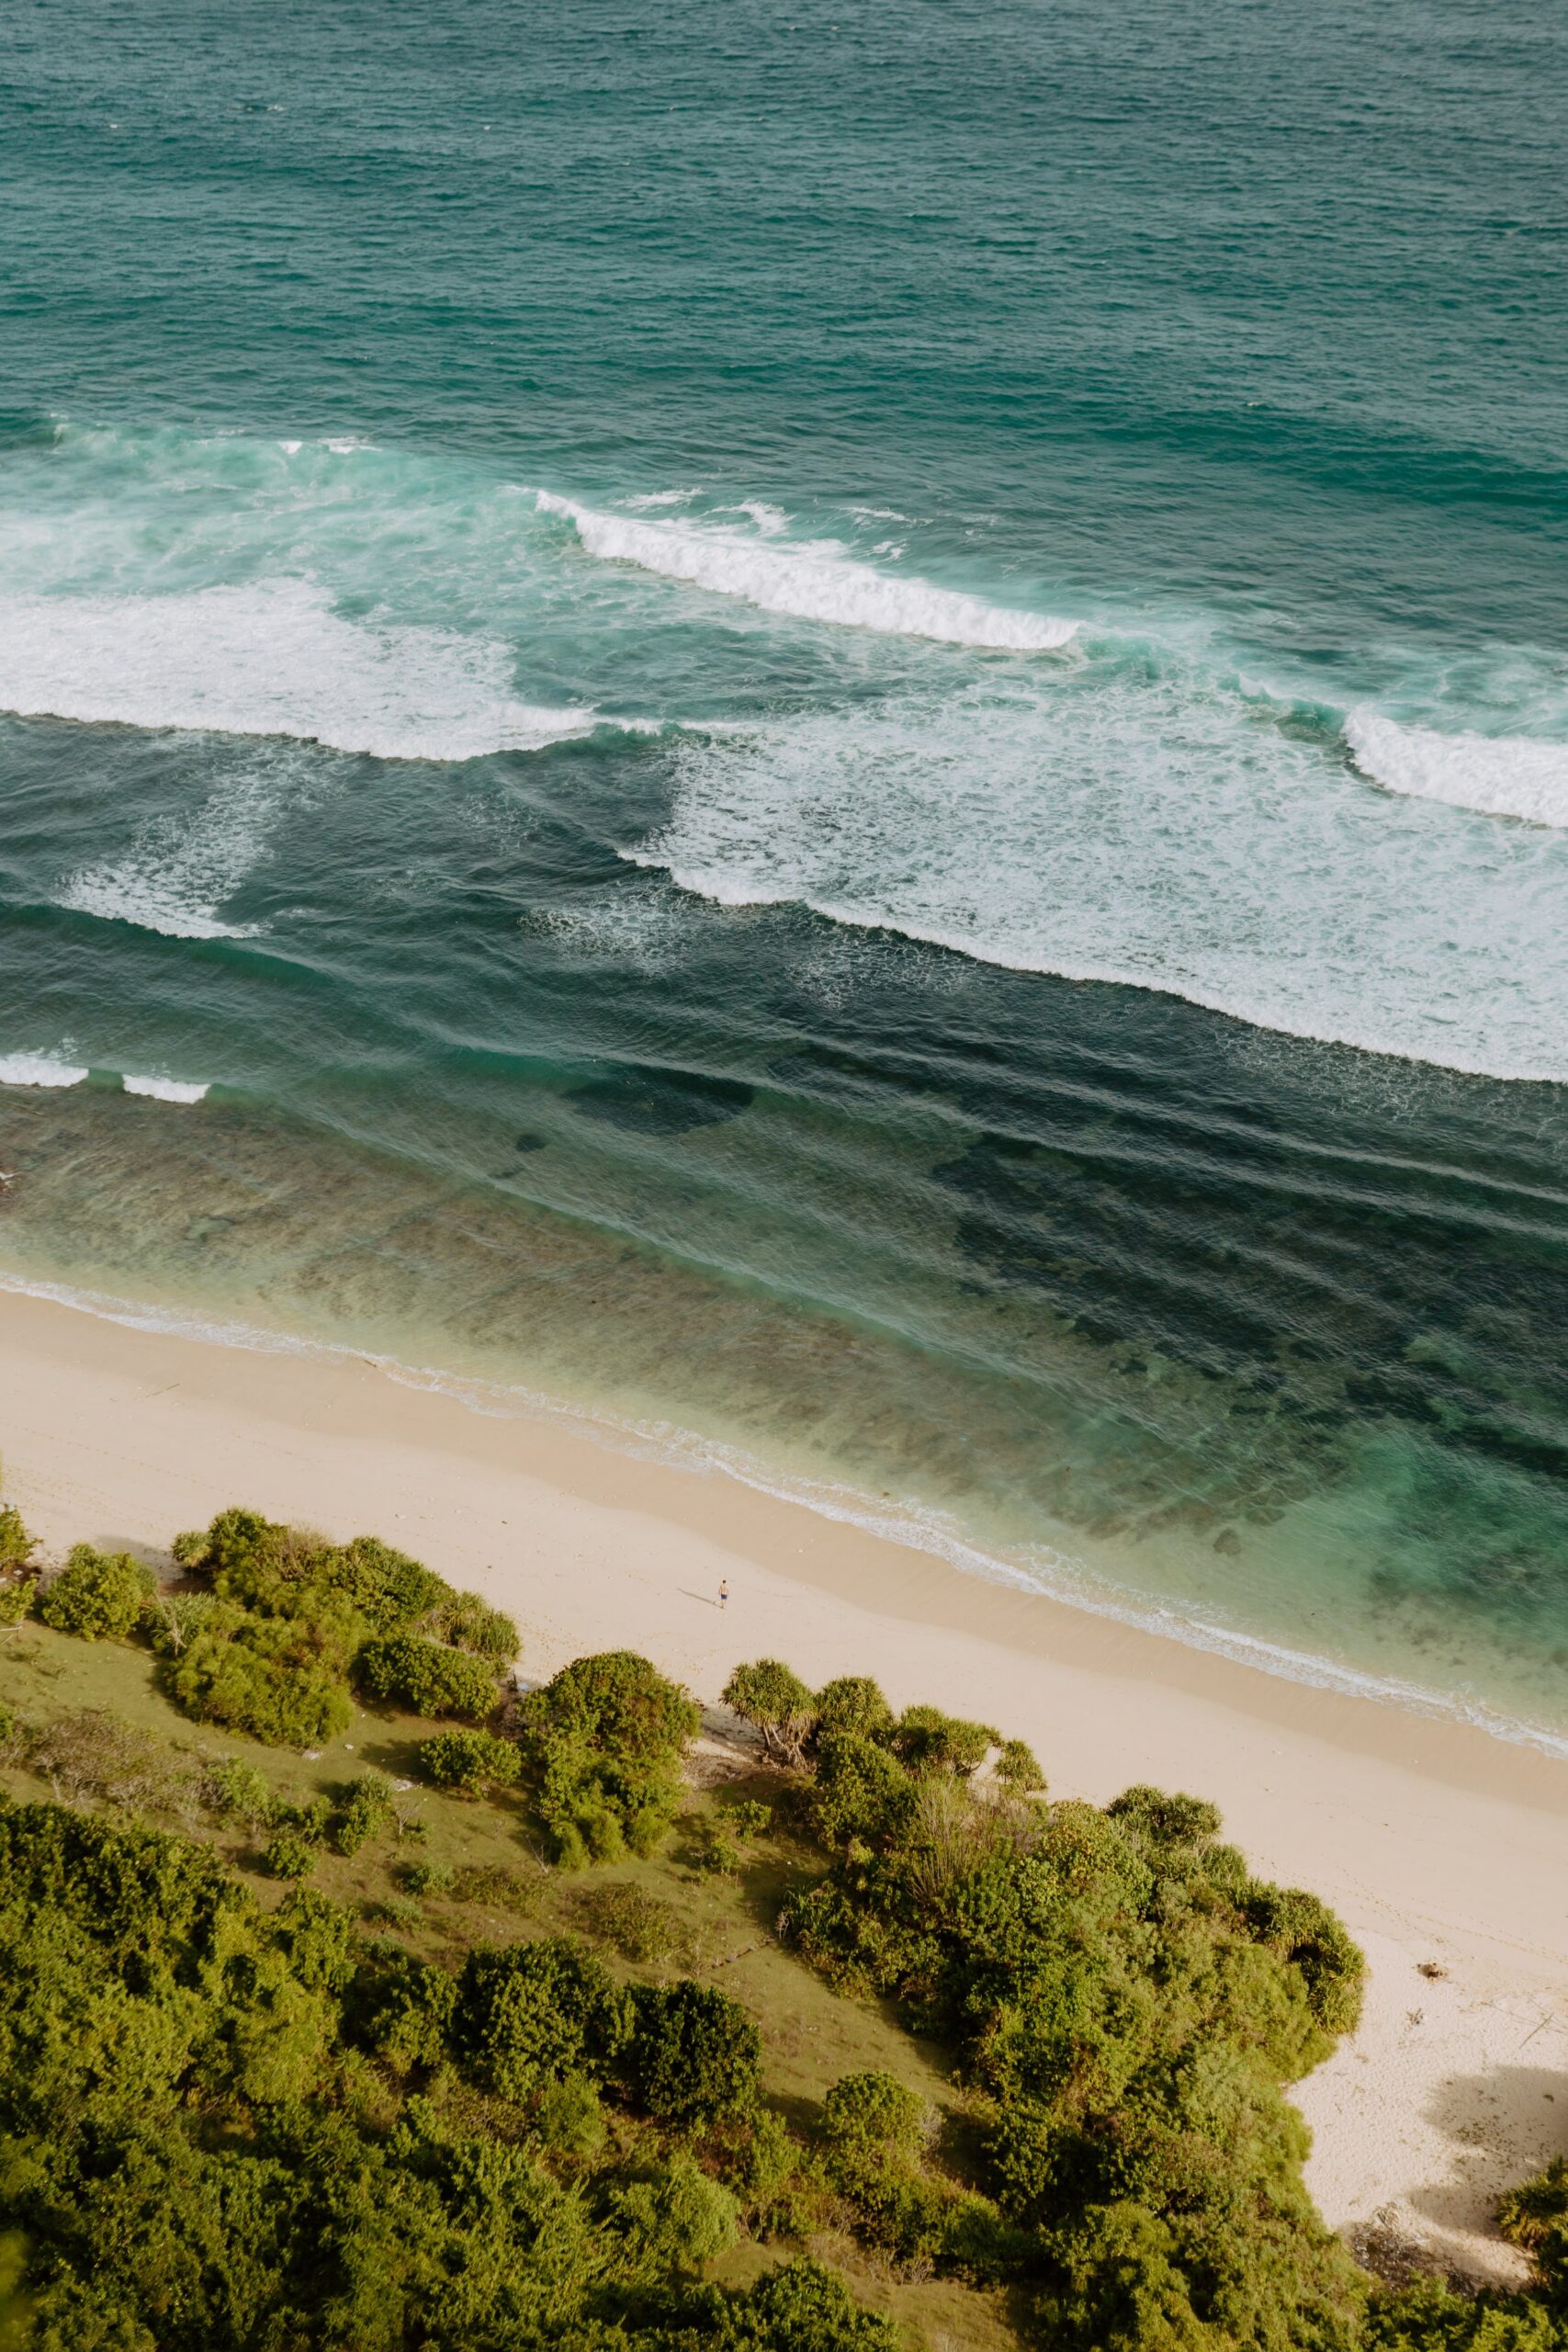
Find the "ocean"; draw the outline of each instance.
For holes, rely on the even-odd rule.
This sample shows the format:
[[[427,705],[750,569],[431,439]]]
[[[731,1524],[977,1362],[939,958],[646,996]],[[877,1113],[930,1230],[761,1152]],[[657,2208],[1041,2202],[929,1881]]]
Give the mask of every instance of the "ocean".
[[[1546,0],[1039,6],[1032,0],[689,9],[635,0],[575,13],[481,0],[88,6],[17,0],[5,24],[0,193],[0,1281],[256,1345],[354,1349],[498,1410],[590,1412],[625,1433],[1192,1643],[1551,1745],[1568,1738],[1568,472],[1561,127],[1568,23]]]

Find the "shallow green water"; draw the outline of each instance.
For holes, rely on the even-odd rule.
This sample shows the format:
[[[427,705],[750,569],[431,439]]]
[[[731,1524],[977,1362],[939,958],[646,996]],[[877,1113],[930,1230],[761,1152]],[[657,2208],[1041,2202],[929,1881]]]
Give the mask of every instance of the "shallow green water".
[[[840,1508],[908,1515],[939,1548],[1307,1673],[1380,1678],[1487,1715],[1568,1729],[1568,662],[1562,647],[1562,210],[1549,105],[1564,39],[1551,11],[1415,10],[908,8],[695,20],[645,2],[575,24],[526,9],[139,10],[134,22],[26,6],[10,18],[0,496],[0,1151],[6,1277],[377,1352],[457,1380],[581,1401]]]

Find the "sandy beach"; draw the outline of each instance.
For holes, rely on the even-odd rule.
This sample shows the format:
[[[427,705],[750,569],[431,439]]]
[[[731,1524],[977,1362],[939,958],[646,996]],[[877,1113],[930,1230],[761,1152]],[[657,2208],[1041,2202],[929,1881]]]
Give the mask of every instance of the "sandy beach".
[[[46,1300],[0,1296],[0,1438],[6,1491],[51,1550],[83,1538],[160,1553],[175,1532],[238,1501],[342,1535],[375,1530],[516,1614],[532,1677],[594,1647],[638,1647],[711,1706],[738,1658],[781,1655],[814,1683],[848,1670],[875,1673],[896,1704],[927,1698],[1029,1739],[1057,1792],[1103,1801],[1132,1781],[1153,1781],[1213,1797],[1258,1870],[1325,1895],[1368,1951],[1372,1976],[1363,2027],[1298,2093],[1315,2142],[1308,2179],[1328,2220],[1386,2260],[1408,2254],[1476,2276],[1518,2277],[1517,2260],[1489,2231],[1496,2191],[1568,2145],[1568,1765],[1462,1725],[1294,1684],[950,1568],[933,1557],[753,1489],[720,1472],[629,1454],[586,1422],[479,1414],[450,1396],[404,1385],[367,1362],[248,1351],[125,1327]]]

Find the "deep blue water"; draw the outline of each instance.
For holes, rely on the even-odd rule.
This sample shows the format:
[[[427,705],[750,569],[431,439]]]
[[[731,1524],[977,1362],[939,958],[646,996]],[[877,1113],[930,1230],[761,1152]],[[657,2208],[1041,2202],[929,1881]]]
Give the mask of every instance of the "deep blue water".
[[[0,1271],[560,1396],[918,1518],[928,1538],[1206,1639],[1260,1643],[1496,1714],[1568,1726],[1568,694],[1562,119],[1568,26],[1549,7],[1207,6],[595,9],[23,5],[0,29]]]

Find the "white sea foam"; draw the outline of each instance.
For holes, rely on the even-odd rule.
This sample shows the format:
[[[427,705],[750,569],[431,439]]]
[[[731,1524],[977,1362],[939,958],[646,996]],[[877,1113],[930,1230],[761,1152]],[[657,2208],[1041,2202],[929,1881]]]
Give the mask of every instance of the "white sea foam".
[[[570,520],[586,552],[601,560],[620,561],[746,602],[772,614],[979,647],[1035,652],[1060,648],[1074,637],[1077,622],[1006,607],[916,578],[893,576],[854,560],[832,542],[796,543],[694,524],[648,520],[588,507],[543,491],[536,494],[540,512]]]
[[[1449,733],[1398,723],[1369,707],[1350,711],[1343,731],[1358,767],[1372,780],[1397,793],[1560,828],[1568,827],[1568,745],[1519,737],[1487,737],[1470,732]]]
[[[56,1054],[22,1051],[0,1055],[0,1084],[45,1088],[67,1088],[81,1082],[89,1075],[87,1067],[73,1064]]]
[[[833,921],[897,932],[1010,968],[1159,989],[1269,1030],[1502,1078],[1568,1080],[1568,862],[1556,834],[1528,828],[1481,828],[1460,813],[1365,790],[1330,752],[1233,694],[1129,670],[1066,675],[1053,685],[897,701],[795,719],[748,736],[684,742],[674,753],[679,781],[669,823],[626,854],[721,905],[798,901]]]
[[[193,1104],[203,1100],[209,1091],[210,1082],[191,1082],[156,1074],[136,1075],[128,1073],[123,1076],[122,1084],[126,1093],[151,1097],[172,1103]]]
[[[163,816],[144,826],[124,854],[82,869],[67,880],[60,893],[61,905],[107,920],[118,920],[169,936],[197,938],[254,936],[254,928],[225,922],[219,911],[259,856],[280,796],[279,779],[271,772],[224,784],[193,820]]]
[[[181,594],[0,596],[0,708],[28,716],[299,739],[382,758],[450,762],[504,750],[527,750],[592,730],[597,716],[585,708],[541,708],[519,701],[510,690],[512,654],[498,641],[440,628],[343,618],[324,591],[306,579],[284,578]]]

